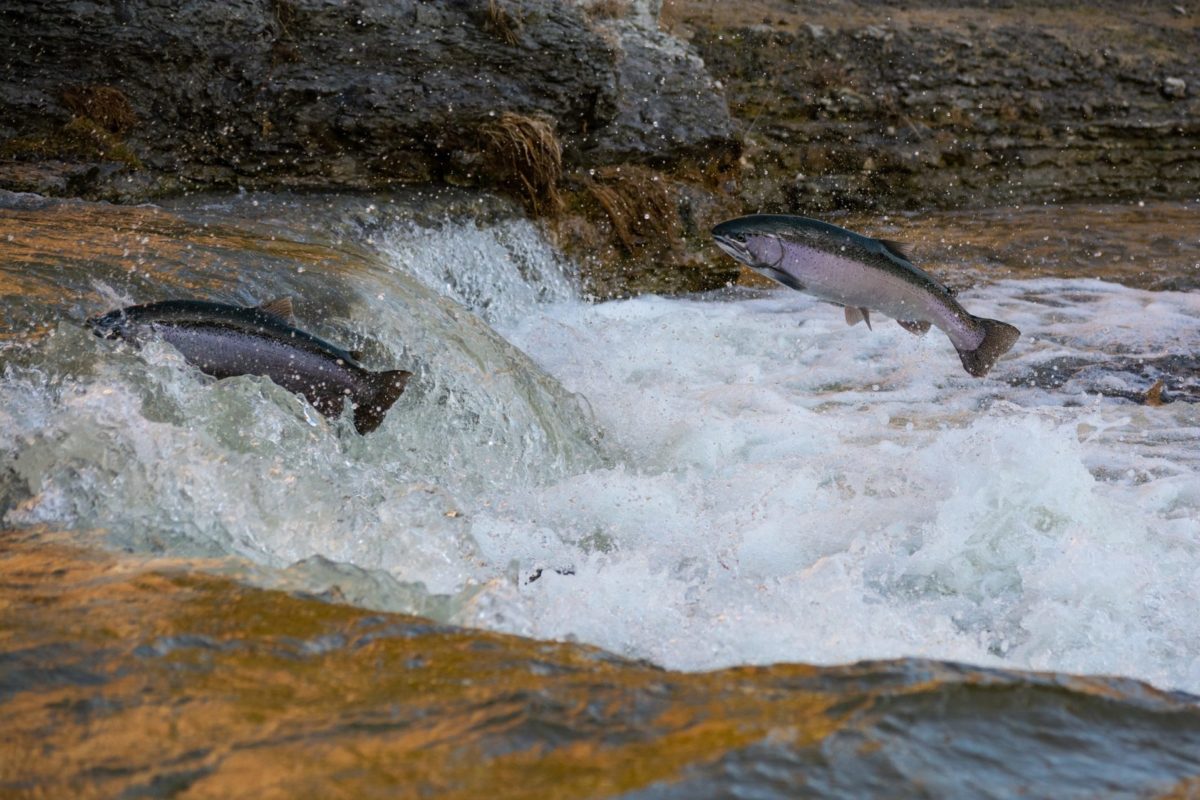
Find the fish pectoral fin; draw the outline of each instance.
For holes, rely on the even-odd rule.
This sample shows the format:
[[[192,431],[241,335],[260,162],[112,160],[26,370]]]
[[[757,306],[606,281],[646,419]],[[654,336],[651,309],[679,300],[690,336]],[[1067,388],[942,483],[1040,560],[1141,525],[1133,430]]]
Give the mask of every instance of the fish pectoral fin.
[[[356,430],[364,435],[373,431],[381,424],[387,411],[403,392],[412,373],[404,369],[370,373],[368,396],[357,398],[354,409],[354,422]]]
[[[768,265],[762,265],[757,268],[760,273],[788,287],[798,291],[805,291],[805,286],[798,280],[790,274],[778,268]]]
[[[297,321],[294,314],[293,298],[285,296],[261,303],[257,308],[260,312],[277,318],[285,322],[290,325],[295,325]]]
[[[914,335],[921,336],[927,333],[931,327],[930,321],[918,321],[896,320],[897,324]]]
[[[869,310],[865,307],[860,307],[844,306],[844,314],[847,325],[852,326],[865,321],[869,329],[871,329],[871,325],[869,317]]]

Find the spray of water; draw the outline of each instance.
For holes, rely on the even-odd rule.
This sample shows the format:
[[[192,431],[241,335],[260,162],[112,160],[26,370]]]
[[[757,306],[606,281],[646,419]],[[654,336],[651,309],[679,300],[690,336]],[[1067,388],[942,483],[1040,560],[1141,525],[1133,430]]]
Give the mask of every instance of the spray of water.
[[[0,413],[4,522],[97,530],[121,546],[178,553],[239,555],[290,587],[353,586],[354,601],[535,636],[579,639],[683,669],[798,659],[819,662],[916,655],[1031,668],[1124,674],[1200,691],[1200,558],[1200,424],[1182,355],[1196,352],[1200,300],[1190,294],[1145,292],[1089,280],[1008,281],[977,288],[965,300],[973,312],[1014,322],[1026,335],[985,381],[966,377],[944,336],[913,337],[894,325],[847,329],[837,310],[787,291],[585,304],[573,290],[562,260],[528,223],[449,223],[433,226],[398,225],[375,241],[380,257],[351,275],[244,268],[230,297],[296,292],[326,311],[322,336],[363,341],[377,365],[412,368],[418,376],[377,434],[362,438],[261,378],[209,381],[163,344],[135,352],[101,342],[68,321],[34,347],[6,358]],[[1158,376],[1172,381],[1166,406],[1137,403]]]

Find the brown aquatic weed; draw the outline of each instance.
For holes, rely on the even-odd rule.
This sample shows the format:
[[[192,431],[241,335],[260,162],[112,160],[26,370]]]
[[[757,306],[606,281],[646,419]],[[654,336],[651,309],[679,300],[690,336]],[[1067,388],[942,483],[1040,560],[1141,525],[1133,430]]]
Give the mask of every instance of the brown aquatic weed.
[[[551,216],[561,211],[562,203],[556,187],[562,173],[561,147],[552,123],[544,119],[510,112],[502,112],[498,118],[481,126],[479,130],[487,170],[501,185],[514,190],[521,197],[530,213],[539,216]]]
[[[585,14],[591,19],[616,19],[628,16],[631,9],[630,3],[626,0],[595,0],[584,8]]]
[[[518,32],[521,26],[521,21],[509,11],[497,0],[488,0],[485,26],[487,30],[495,34],[510,46],[518,43],[519,39]]]
[[[123,142],[120,137],[111,133],[89,117],[76,116],[60,129],[38,135],[11,139],[0,144],[0,157],[21,160],[55,159],[80,160],[99,160],[120,162],[136,168],[141,166],[140,160],[134,151]]]
[[[130,102],[124,93],[115,87],[104,85],[78,85],[65,87],[61,94],[64,105],[77,116],[90,120],[100,127],[112,134],[123,134],[134,128],[139,120]]]
[[[610,220],[615,234],[629,254],[653,245],[657,249],[677,242],[681,233],[681,224],[677,204],[665,180],[657,173],[640,165],[626,165],[597,168],[584,177],[583,183],[589,195],[598,203]]]

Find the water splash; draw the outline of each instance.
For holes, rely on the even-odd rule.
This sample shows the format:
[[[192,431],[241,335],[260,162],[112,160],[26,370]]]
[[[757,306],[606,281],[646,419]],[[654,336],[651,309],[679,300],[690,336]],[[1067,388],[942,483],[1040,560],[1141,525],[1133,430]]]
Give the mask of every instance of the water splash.
[[[697,669],[747,662],[848,660],[916,655],[1019,667],[1137,675],[1169,686],[1200,687],[1200,627],[1189,610],[1197,601],[1200,512],[1197,406],[1180,401],[1156,408],[1111,398],[1140,396],[1153,379],[1125,369],[1130,360],[1193,345],[1200,303],[1193,295],[1141,292],[1098,281],[1004,282],[967,295],[971,310],[1017,323],[1027,334],[988,381],[963,376],[950,345],[933,334],[920,340],[888,324],[869,334],[845,327],[835,310],[793,293],[737,293],[705,300],[652,298],[549,309],[504,332],[568,387],[585,395],[631,467],[588,472],[536,490],[515,492],[473,528],[485,557],[527,565],[524,581],[479,611],[482,622],[533,636],[574,637],[674,667]],[[1063,354],[1103,367],[1115,359],[1123,365],[1098,388],[1080,376],[1054,387],[1026,379]],[[1181,392],[1196,379],[1186,373],[1169,376]]]
[[[388,573],[396,581],[422,584],[433,594],[466,591],[483,576],[462,500],[501,486],[530,485],[602,463],[597,434],[587,409],[468,311],[366,253],[314,245],[286,246],[279,237],[194,229],[177,220],[169,222],[175,237],[195,236],[209,258],[177,241],[160,267],[169,278],[154,292],[138,278],[124,281],[124,267],[99,253],[81,269],[10,262],[4,267],[15,283],[53,275],[69,305],[37,309],[33,324],[64,315],[36,340],[5,343],[0,413],[4,524],[48,524],[80,530],[102,529],[110,544],[142,551],[214,556],[232,554],[278,568],[316,556]],[[163,342],[137,350],[93,337],[80,323],[81,316],[106,310],[113,294],[145,302],[180,295],[183,286],[212,286],[198,296],[234,303],[280,295],[294,295],[302,325],[336,342],[364,349],[367,366],[411,368],[416,376],[376,433],[364,438],[353,433],[348,419],[326,420],[296,396],[261,378],[249,376],[217,381],[200,374]],[[86,220],[74,220],[78,235],[112,236]],[[17,295],[5,306],[18,316],[31,298]]]
[[[1014,322],[1026,334],[986,381],[965,377],[950,344],[936,332],[919,339],[890,324],[849,329],[837,311],[796,293],[739,290],[703,298],[646,298],[587,305],[561,281],[561,262],[532,226],[456,223],[422,229],[406,223],[378,241],[387,261],[326,251],[302,274],[255,237],[232,283],[213,262],[180,261],[165,273],[185,284],[215,287],[216,300],[297,292],[325,313],[315,332],[338,343],[357,338],[377,365],[413,368],[418,377],[377,434],[364,438],[310,415],[295,397],[255,378],[212,383],[184,367],[169,348],[116,351],[69,324],[52,326],[55,336],[7,356],[0,433],[8,523],[105,527],[117,541],[139,549],[238,554],[275,568],[299,562],[287,578],[319,588],[339,579],[339,561],[429,589],[418,596],[358,575],[356,600],[542,637],[576,638],[673,667],[706,669],[729,664],[921,656],[1028,668],[1121,673],[1194,690],[1200,687],[1200,622],[1196,617],[1200,504],[1196,362],[1199,301],[1190,294],[1141,291],[1091,279],[1002,281],[964,293],[971,312]],[[145,300],[150,283],[120,281],[99,271],[105,285]],[[1139,402],[1160,378],[1165,406]],[[428,592],[454,594],[455,602],[430,602]]]
[[[524,220],[507,220],[483,229],[474,221],[448,221],[434,228],[405,222],[395,225],[378,238],[377,246],[397,270],[415,277],[431,288],[478,314],[488,324],[511,323],[543,304],[578,300],[579,295],[572,268],[563,256],[551,248],[531,222]]]

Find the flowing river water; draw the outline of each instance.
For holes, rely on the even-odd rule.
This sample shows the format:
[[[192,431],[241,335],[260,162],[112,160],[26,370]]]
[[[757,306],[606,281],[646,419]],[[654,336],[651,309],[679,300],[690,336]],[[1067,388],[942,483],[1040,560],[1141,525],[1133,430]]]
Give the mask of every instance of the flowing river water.
[[[795,797],[909,794],[933,796],[1191,796],[1200,780],[1200,202],[995,210],[840,220],[864,232],[912,242],[918,263],[947,279],[969,311],[1017,324],[1024,336],[985,380],[967,377],[944,335],[912,336],[885,318],[871,332],[805,295],[748,281],[707,295],[591,301],[540,229],[482,198],[237,196],[128,208],[7,195],[0,210],[0,585],[0,794],[19,796],[479,796]],[[83,320],[125,304],[188,296],[249,305],[291,295],[303,328],[362,353],[370,369],[406,368],[416,375],[377,433],[363,437],[262,378],[207,379],[164,343],[136,350],[91,336]]]

